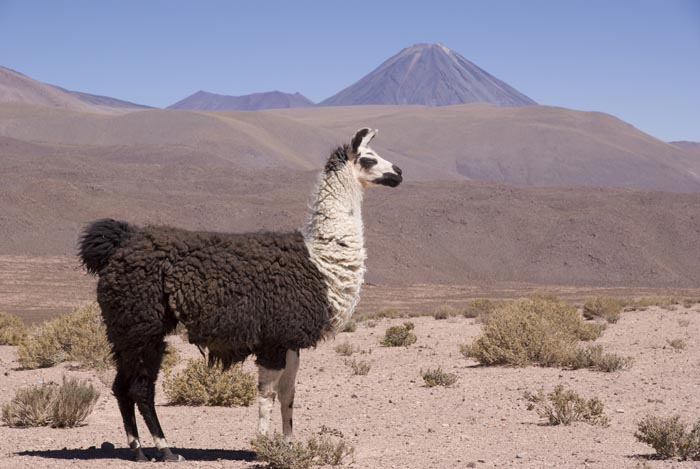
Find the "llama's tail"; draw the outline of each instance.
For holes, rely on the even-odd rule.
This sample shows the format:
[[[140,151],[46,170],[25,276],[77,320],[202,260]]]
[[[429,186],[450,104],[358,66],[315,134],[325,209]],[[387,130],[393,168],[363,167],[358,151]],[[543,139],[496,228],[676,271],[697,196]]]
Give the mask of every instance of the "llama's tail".
[[[108,219],[102,219],[94,222],[85,229],[79,241],[79,257],[89,273],[98,274],[100,270],[106,266],[110,258],[116,249],[123,244],[132,231],[131,227],[125,222]]]

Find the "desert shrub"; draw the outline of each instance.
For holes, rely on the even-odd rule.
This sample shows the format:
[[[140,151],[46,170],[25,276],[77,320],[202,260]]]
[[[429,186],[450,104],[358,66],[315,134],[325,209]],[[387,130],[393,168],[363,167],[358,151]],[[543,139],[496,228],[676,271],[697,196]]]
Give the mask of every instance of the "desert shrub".
[[[569,425],[574,422],[580,421],[588,423],[592,425],[607,425],[609,421],[608,417],[604,413],[604,405],[598,398],[587,399],[583,398],[571,389],[565,390],[562,385],[558,385],[552,392],[546,395],[541,389],[537,394],[526,394],[526,398],[530,401],[528,408],[530,410],[535,410],[541,418],[546,418],[549,425]]]
[[[170,404],[197,406],[201,405],[212,406],[248,406],[253,402],[256,396],[256,381],[253,374],[243,371],[239,363],[224,372],[220,365],[209,367],[207,363],[202,357],[198,359],[189,360],[185,369],[176,375],[167,374],[164,383],[164,390]]]
[[[457,375],[453,373],[449,373],[444,371],[439,367],[435,369],[429,369],[425,371],[421,371],[421,375],[427,387],[431,387],[440,386],[448,387],[454,384],[457,380]]]
[[[639,423],[635,436],[639,441],[649,445],[654,449],[659,457],[663,459],[678,458],[682,460],[700,460],[700,420],[688,431],[685,424],[680,421],[680,416],[677,415],[667,418],[648,415]]]
[[[343,356],[350,356],[354,353],[358,351],[357,347],[350,344],[346,339],[346,341],[340,344],[339,344],[334,348],[335,352]]]
[[[357,329],[357,323],[353,320],[348,320],[350,321],[346,322],[341,331],[341,332],[345,332],[350,333],[355,332]]]
[[[485,365],[511,365],[524,366],[535,364],[546,366],[567,366],[576,353],[578,340],[592,340],[598,337],[603,330],[596,324],[584,322],[574,307],[563,302],[536,298],[507,303],[497,309],[483,327],[482,334],[471,344],[462,348],[463,353]]]
[[[313,436],[305,441],[295,441],[287,442],[282,435],[276,433],[271,437],[259,434],[250,443],[255,452],[258,460],[268,463],[269,467],[277,469],[306,469],[314,465],[323,466],[334,466],[343,464],[345,460],[352,457],[354,453],[354,447],[341,437],[335,437],[328,435]]]
[[[55,383],[45,383],[18,390],[12,401],[5,405],[2,410],[2,419],[8,425],[14,427],[43,426],[50,425],[54,427],[74,427],[81,423],[92,411],[99,397],[99,393],[92,385],[74,378],[64,378],[60,386]]]
[[[496,304],[488,299],[476,299],[467,304],[463,311],[463,316],[467,318],[478,318],[482,322],[486,322],[489,316],[494,312],[496,308]]]
[[[392,307],[384,307],[373,312],[356,313],[354,316],[357,321],[363,321],[373,319],[375,320],[380,319],[394,319],[406,316],[400,311],[396,308]]]
[[[610,323],[615,323],[619,320],[624,304],[622,300],[610,297],[596,297],[586,301],[583,307],[583,316],[587,319],[603,319]]]
[[[385,332],[385,336],[381,341],[382,345],[389,347],[409,346],[417,341],[417,337],[412,331],[415,325],[411,322],[406,322],[402,325],[389,327]]]
[[[444,305],[434,310],[432,316],[437,320],[444,320],[457,315],[458,311],[453,307],[448,305]]]
[[[25,340],[20,343],[18,350],[18,359],[21,366],[26,369],[50,367],[65,361],[78,361],[82,366],[99,369],[112,365],[111,347],[107,339],[105,328],[97,304],[88,306],[76,309],[72,312],[32,328]]]
[[[626,306],[626,310],[637,311],[643,311],[652,306],[656,306],[664,308],[667,308],[681,303],[681,298],[670,296],[648,296],[630,300],[629,300]]]
[[[99,392],[94,389],[93,385],[75,378],[65,378],[64,376],[62,385],[58,387],[56,396],[51,407],[51,425],[54,427],[74,427],[86,419],[92,411],[99,397]]]
[[[681,350],[685,349],[687,345],[685,341],[685,340],[678,338],[677,339],[669,340],[668,341],[669,346],[676,350]]]
[[[371,368],[371,363],[362,360],[358,361],[354,359],[346,363],[351,367],[354,375],[361,375],[363,376],[368,374]]]
[[[681,327],[687,327],[690,325],[690,321],[687,319],[678,319],[678,325]]]
[[[604,353],[601,345],[595,345],[585,348],[579,347],[574,355],[568,365],[573,369],[589,368],[597,371],[610,372],[625,370],[631,365],[632,359],[628,357],[622,357],[618,355],[610,353]]]
[[[166,343],[166,346],[161,365],[162,370],[167,373],[175,367],[180,361],[180,354],[178,350],[173,346],[169,343]]]
[[[26,338],[27,334],[26,328],[20,319],[16,316],[4,312],[0,312],[0,345],[17,345]]]

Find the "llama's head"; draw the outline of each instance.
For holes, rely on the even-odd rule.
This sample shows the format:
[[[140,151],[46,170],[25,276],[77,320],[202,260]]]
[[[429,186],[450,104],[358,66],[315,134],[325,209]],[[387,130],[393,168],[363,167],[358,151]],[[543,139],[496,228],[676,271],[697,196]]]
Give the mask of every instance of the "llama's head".
[[[370,141],[379,133],[377,129],[362,128],[356,132],[351,142],[351,151],[349,155],[349,160],[353,166],[357,179],[363,188],[375,185],[383,185],[391,187],[397,187],[402,181],[402,172],[399,167],[382,158],[373,150],[369,146]]]

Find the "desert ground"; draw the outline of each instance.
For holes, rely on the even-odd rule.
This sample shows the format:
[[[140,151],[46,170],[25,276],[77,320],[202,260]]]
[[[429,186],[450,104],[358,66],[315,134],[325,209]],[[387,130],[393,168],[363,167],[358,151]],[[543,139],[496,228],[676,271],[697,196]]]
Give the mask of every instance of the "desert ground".
[[[638,467],[697,467],[698,463],[653,460],[653,449],[634,440],[635,424],[647,414],[681,414],[687,422],[700,418],[699,388],[700,340],[695,333],[700,326],[700,304],[689,307],[677,306],[625,312],[618,323],[610,325],[598,341],[606,350],[634,359],[630,369],[614,373],[534,367],[485,367],[461,356],[460,345],[472,341],[480,332],[481,325],[461,316],[440,320],[429,317],[413,317],[418,342],[407,347],[386,348],[378,344],[387,326],[401,324],[405,319],[384,319],[359,322],[356,332],[342,333],[314,349],[302,351],[296,398],[295,431],[299,439],[317,433],[322,425],[339,431],[356,447],[354,461],[346,467],[375,468],[543,467],[633,468]],[[14,347],[4,346],[0,348],[3,402],[9,399],[19,387],[72,375],[89,379],[102,393],[97,405],[83,426],[70,429],[0,427],[0,453],[2,468],[97,467],[135,467],[126,448],[118,408],[108,386],[112,373],[73,369],[69,364],[41,370],[19,370]],[[256,467],[249,442],[257,427],[257,406],[229,408],[168,406],[160,384],[155,402],[169,442],[187,459],[186,467]],[[532,411],[528,411],[524,392],[550,391],[560,383],[584,396],[601,398],[611,422],[607,428],[578,422],[570,426],[548,426]],[[346,341],[359,349],[352,357],[372,364],[368,376],[354,376],[345,358],[334,351],[334,347]],[[419,371],[439,367],[458,376],[458,382],[450,387],[425,387]],[[196,358],[200,352],[174,335],[169,338],[185,358]],[[688,346],[681,351],[668,346],[669,339],[684,339]],[[272,429],[281,429],[279,413],[275,408]],[[139,417],[140,433],[147,435],[145,425]],[[247,361],[244,369],[255,370],[252,361]],[[144,445],[150,445],[150,437],[143,436]]]

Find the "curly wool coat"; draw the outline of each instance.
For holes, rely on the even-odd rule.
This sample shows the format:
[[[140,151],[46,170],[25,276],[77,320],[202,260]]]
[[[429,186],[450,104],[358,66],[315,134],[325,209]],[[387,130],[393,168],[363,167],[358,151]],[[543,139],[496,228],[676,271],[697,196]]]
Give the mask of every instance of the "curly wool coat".
[[[311,261],[302,234],[298,232],[234,234],[193,232],[168,227],[137,227],[109,219],[95,221],[84,233],[80,247],[80,255],[88,270],[99,275],[97,296],[115,354],[123,358],[137,359],[140,350],[146,351],[149,345],[174,329],[178,321],[186,326],[190,342],[208,350],[210,363],[221,362],[225,368],[255,353],[257,363],[269,369],[284,369],[286,351],[314,346],[331,328],[332,309],[323,276]]]

